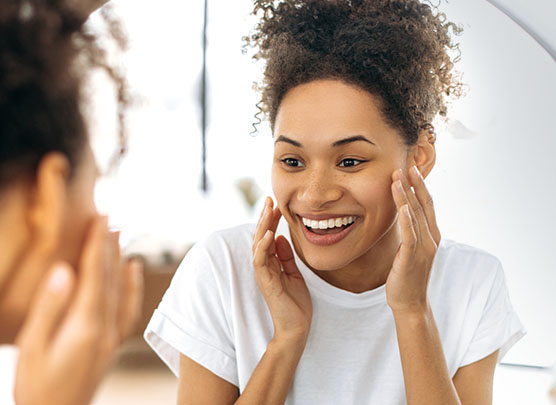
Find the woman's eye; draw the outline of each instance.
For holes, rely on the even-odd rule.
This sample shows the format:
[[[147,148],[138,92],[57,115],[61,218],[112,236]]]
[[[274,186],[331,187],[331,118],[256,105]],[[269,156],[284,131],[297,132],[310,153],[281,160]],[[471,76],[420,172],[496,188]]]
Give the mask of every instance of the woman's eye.
[[[349,158],[351,159],[343,159],[339,164],[340,167],[353,167],[358,165],[363,162],[360,160]]]
[[[287,166],[296,168],[299,167],[303,167],[303,163],[297,159],[293,158],[284,158],[286,159],[282,159],[282,162],[287,165]]]

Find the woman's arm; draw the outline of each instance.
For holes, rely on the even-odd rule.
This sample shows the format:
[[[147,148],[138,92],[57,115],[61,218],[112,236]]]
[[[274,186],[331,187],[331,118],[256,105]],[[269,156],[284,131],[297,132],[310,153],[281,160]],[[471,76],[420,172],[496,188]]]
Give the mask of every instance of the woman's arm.
[[[199,364],[185,356],[181,354],[180,363],[180,373],[178,393],[178,404],[253,404],[283,404],[289,391],[297,365],[305,345],[304,340],[298,343],[273,340],[268,346],[266,351],[258,364],[241,396],[236,386],[217,376]]]
[[[188,357],[182,354],[180,357],[180,369],[178,391],[178,404],[192,404],[201,405],[205,404],[209,405],[216,404],[233,404],[239,396],[239,392],[236,386],[214,374],[210,371]]]
[[[496,359],[495,354],[458,371],[453,381],[450,377],[436,323],[427,298],[427,289],[430,273],[440,238],[440,233],[437,226],[431,197],[418,170],[415,166],[410,170],[409,179],[400,171],[396,171],[393,176],[393,196],[398,208],[402,242],[386,284],[388,302],[394,316],[401,359],[408,405],[426,404],[431,405],[470,404],[475,405],[492,404],[492,383]]]
[[[490,405],[492,403],[494,374],[498,359],[498,350],[488,356],[476,362],[460,368],[456,373],[453,380],[455,386],[462,404]]]
[[[498,350],[485,358],[467,366],[460,368],[452,380],[448,371],[440,339],[432,313],[429,311],[423,314],[399,314],[395,315],[396,326],[404,376],[408,404],[453,404],[488,405],[492,404],[492,389],[494,372],[497,362]]]
[[[399,347],[403,370],[407,401],[408,405],[421,404],[456,405],[461,403],[448,371],[440,339],[432,313],[429,309],[428,311],[421,313],[394,313]]]
[[[281,215],[278,209],[273,209],[272,199],[267,199],[263,212],[255,232],[253,246],[253,264],[255,271],[255,279],[269,309],[274,324],[274,336],[250,378],[248,383],[240,397],[237,387],[227,381],[222,379],[184,355],[180,356],[180,372],[178,398],[178,404],[232,404],[284,404],[290,388],[297,366],[305,347],[312,316],[312,305],[307,287],[295,263],[293,252],[287,240],[281,236],[275,239],[274,235]]]

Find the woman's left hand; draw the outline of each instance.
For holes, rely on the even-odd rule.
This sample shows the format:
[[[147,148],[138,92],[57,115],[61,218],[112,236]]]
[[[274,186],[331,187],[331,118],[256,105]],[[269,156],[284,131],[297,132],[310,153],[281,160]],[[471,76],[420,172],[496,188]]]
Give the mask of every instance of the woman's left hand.
[[[425,185],[424,180],[417,168],[413,166],[409,171],[409,180],[399,168],[393,174],[392,192],[398,213],[401,236],[401,244],[396,255],[386,283],[386,291],[388,303],[394,313],[419,312],[426,311],[428,307],[427,288],[430,274],[437,248],[441,238],[436,221],[432,199]]]

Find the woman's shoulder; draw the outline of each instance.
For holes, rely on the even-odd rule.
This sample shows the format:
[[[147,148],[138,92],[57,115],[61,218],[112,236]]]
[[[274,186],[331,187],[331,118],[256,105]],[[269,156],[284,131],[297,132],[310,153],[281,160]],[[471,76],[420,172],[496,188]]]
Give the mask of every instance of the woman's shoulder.
[[[500,261],[496,256],[483,249],[479,248],[463,243],[448,239],[442,239],[438,247],[437,253],[434,262],[439,261],[443,263],[448,262],[452,264],[457,263],[466,266],[472,265],[482,267],[496,267],[500,266]]]
[[[252,242],[256,226],[256,224],[248,223],[232,227],[215,231],[196,242],[194,246],[198,249],[202,249],[210,252],[219,254],[223,253],[222,250],[239,254],[246,250],[251,253]]]
[[[211,274],[218,279],[229,279],[235,273],[243,271],[249,271],[252,260],[252,242],[256,224],[244,224],[230,228],[219,230],[211,233],[207,236],[199,239],[186,255],[178,269],[178,273],[187,273],[188,277],[203,278],[207,277]]]
[[[452,288],[473,288],[479,285],[484,286],[499,282],[504,277],[501,262],[496,256],[482,249],[448,239],[443,239],[439,245],[435,258],[431,278],[432,284],[447,286],[448,283]]]

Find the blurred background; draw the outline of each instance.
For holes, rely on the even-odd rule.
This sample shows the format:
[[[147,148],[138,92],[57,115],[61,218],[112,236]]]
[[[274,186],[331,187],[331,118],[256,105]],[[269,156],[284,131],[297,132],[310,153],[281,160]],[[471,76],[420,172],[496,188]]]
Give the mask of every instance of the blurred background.
[[[130,340],[97,396],[96,404],[152,404],[175,403],[177,380],[145,345],[140,335],[167,286],[180,260],[199,237],[216,230],[256,219],[263,196],[270,195],[271,134],[265,121],[253,133],[258,96],[252,84],[260,79],[263,66],[252,61],[249,51],[242,52],[242,39],[255,24],[250,0],[156,1],[111,0],[115,11],[123,22],[131,44],[127,53],[113,56],[125,66],[136,100],[129,114],[128,152],[115,170],[108,171],[108,162],[117,146],[114,113],[113,91],[101,74],[91,76],[90,94],[94,149],[104,175],[98,183],[96,197],[99,209],[110,214],[112,226],[121,228],[125,253],[142,257],[146,265],[146,291],[143,320],[136,337]],[[499,257],[504,265],[512,301],[529,334],[508,353],[495,376],[495,404],[556,404],[549,395],[555,378],[556,348],[556,183],[552,177],[556,170],[556,130],[553,124],[556,113],[556,3],[552,0],[481,0],[453,0],[439,5],[449,19],[464,27],[464,34],[458,38],[463,59],[456,67],[467,85],[465,97],[452,103],[449,120],[436,122],[438,161],[428,183],[433,195],[443,236],[485,249]],[[14,351],[1,348],[0,380],[9,381]],[[89,24],[98,25],[100,20],[94,14]]]

